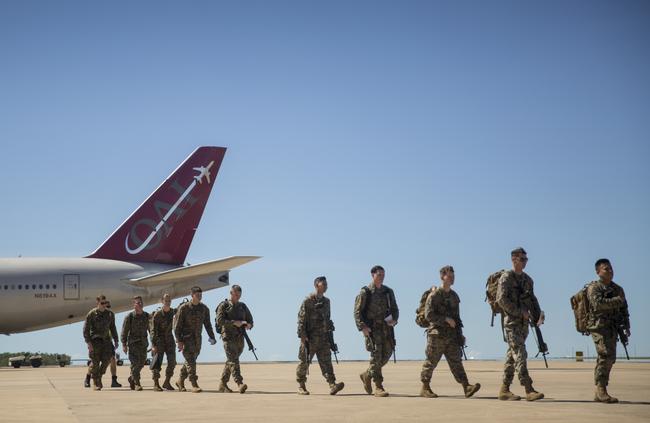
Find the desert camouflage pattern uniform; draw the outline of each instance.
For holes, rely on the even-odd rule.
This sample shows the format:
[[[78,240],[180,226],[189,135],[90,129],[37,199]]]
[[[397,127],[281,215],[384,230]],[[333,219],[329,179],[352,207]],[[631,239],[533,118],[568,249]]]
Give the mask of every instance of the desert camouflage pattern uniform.
[[[307,379],[307,373],[309,365],[316,355],[323,376],[330,385],[335,383],[336,381],[331,358],[331,347],[329,339],[329,331],[334,331],[334,326],[331,319],[330,300],[324,296],[318,297],[315,293],[311,293],[303,302],[298,313],[298,324],[297,333],[299,338],[306,338],[307,345],[301,344],[298,355],[299,361],[296,372],[296,379],[298,383],[305,383]]]
[[[185,363],[180,372],[181,379],[189,378],[190,382],[195,383],[199,380],[196,371],[196,359],[200,353],[202,340],[202,326],[205,327],[209,337],[214,339],[215,337],[210,320],[210,312],[207,306],[202,303],[195,305],[190,301],[183,304],[177,309],[176,324],[174,332],[177,342],[183,342],[184,346],[183,355],[185,359]]]
[[[444,354],[453,375],[458,384],[469,385],[467,376],[461,358],[461,348],[464,344],[464,339],[462,335],[462,323],[459,311],[460,298],[454,290],[447,292],[440,288],[431,293],[426,300],[424,312],[427,320],[430,324],[427,337],[426,358],[421,371],[421,382],[429,384],[432,374]],[[457,328],[453,328],[444,320],[448,317],[456,322]]]
[[[155,311],[151,319],[151,338],[152,346],[156,348],[159,355],[166,355],[167,363],[165,374],[166,378],[172,378],[176,364],[176,347],[173,335],[173,321],[176,309],[172,308],[166,313],[162,308]],[[161,366],[154,366],[152,370],[152,378],[159,381],[161,369]],[[162,364],[162,358],[159,363]]]
[[[128,356],[130,363],[130,372],[132,380],[136,385],[140,385],[140,377],[141,371],[145,364],[147,357],[149,322],[150,317],[149,313],[143,311],[140,315],[133,311],[128,314],[124,320],[121,335],[121,340],[123,344],[128,346]]]
[[[105,310],[101,312],[95,307],[87,314],[83,328],[83,334],[85,342],[92,344],[93,350],[90,354],[91,363],[89,371],[94,381],[100,378],[105,372],[114,353],[114,344],[118,344],[118,333],[115,324],[115,320],[113,312],[109,310]]]
[[[607,285],[598,280],[590,283],[587,289],[589,304],[588,329],[593,339],[598,356],[594,374],[595,384],[604,387],[608,385],[611,370],[616,360],[617,326],[629,330],[630,326],[628,306],[623,288],[613,282]]]
[[[234,325],[233,321],[241,320],[253,325],[253,318],[251,312],[244,303],[240,301],[235,305],[228,300],[224,300],[217,308],[216,313],[216,326],[222,330],[216,330],[221,333],[222,338],[227,361],[222,372],[221,381],[225,384],[230,380],[231,374],[236,384],[241,385],[243,382],[239,359],[244,349],[245,339],[243,333],[244,328],[239,328]]]
[[[355,302],[354,315],[356,326],[361,331],[365,323],[372,331],[366,339],[366,348],[371,354],[367,372],[376,384],[383,384],[382,368],[389,360],[395,347],[391,339],[392,328],[383,319],[392,314],[393,320],[397,321],[399,317],[399,310],[394,295],[393,290],[385,285],[377,289],[372,283],[362,289]]]

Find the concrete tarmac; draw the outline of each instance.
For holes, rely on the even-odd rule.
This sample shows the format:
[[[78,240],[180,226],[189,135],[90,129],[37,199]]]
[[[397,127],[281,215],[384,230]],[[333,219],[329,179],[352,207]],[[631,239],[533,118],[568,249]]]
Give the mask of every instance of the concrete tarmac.
[[[615,364],[609,389],[622,403],[610,405],[593,402],[593,362],[551,361],[549,370],[539,361],[528,362],[535,388],[546,394],[546,399],[536,402],[505,402],[495,399],[501,382],[502,364],[496,361],[468,361],[465,365],[471,383],[480,382],[483,388],[471,399],[464,398],[461,387],[454,381],[445,362],[441,362],[433,375],[432,388],[441,397],[434,399],[419,398],[421,361],[390,363],[384,368],[385,388],[392,394],[387,398],[376,398],[365,395],[358,374],[368,366],[364,362],[348,362],[335,365],[337,379],[346,383],[345,390],[332,397],[315,361],[311,367],[308,385],[311,396],[296,395],[295,363],[242,363],[242,372],[249,389],[244,395],[216,393],[223,364],[198,364],[199,383],[204,393],[153,392],[149,369],[144,368],[142,382],[145,389],[141,392],[130,392],[127,381],[129,366],[118,367],[118,378],[125,387],[117,389],[105,388],[100,393],[82,387],[86,367],[4,368],[0,369],[0,422],[130,422],[175,421],[302,422],[429,422],[433,421],[510,422],[650,422],[650,363],[620,361]],[[522,387],[517,384],[511,389],[517,394],[524,394]],[[110,375],[103,378],[104,386],[110,386]]]

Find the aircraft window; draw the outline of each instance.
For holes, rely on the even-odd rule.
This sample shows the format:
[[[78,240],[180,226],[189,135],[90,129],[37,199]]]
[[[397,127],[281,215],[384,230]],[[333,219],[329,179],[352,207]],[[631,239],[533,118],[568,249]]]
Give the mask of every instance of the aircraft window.
[[[29,289],[29,285],[27,283],[25,286],[26,291],[27,290]]]
[[[8,285],[4,285],[4,289],[7,290],[8,290]]]
[[[41,284],[39,284],[39,289],[43,290],[41,289],[43,289],[43,285]]]
[[[48,289],[50,289],[50,285],[48,283],[46,286],[46,289],[50,290]]]
[[[22,285],[18,285],[18,289],[21,290],[22,289]]]
[[[35,290],[36,289],[36,285],[34,284],[32,284],[32,289]]]
[[[55,283],[53,286],[53,289],[56,289],[57,287],[57,286]]]

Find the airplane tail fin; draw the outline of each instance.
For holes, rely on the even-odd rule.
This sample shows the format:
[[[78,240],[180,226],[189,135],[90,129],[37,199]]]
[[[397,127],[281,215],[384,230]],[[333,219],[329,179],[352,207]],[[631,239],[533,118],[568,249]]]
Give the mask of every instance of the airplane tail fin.
[[[87,257],[128,261],[151,262],[178,265],[183,264],[202,215],[222,162],[226,149],[222,147],[199,147],[152,193],[138,209],[131,214],[99,248]]]

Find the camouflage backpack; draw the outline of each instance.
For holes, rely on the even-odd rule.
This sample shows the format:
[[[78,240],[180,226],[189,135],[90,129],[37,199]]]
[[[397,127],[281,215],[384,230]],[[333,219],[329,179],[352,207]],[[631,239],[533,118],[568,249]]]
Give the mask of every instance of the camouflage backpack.
[[[571,306],[573,310],[575,319],[576,330],[584,335],[589,335],[589,332],[587,328],[588,324],[589,310],[589,303],[587,291],[589,284],[587,284],[574,295],[570,299]]]
[[[430,324],[426,318],[425,313],[425,307],[428,297],[436,290],[436,286],[431,288],[422,293],[419,304],[418,308],[416,310],[416,314],[415,321],[417,325],[423,328],[428,328]]]
[[[493,273],[487,278],[486,287],[486,296],[485,300],[490,306],[492,310],[492,327],[495,314],[503,313],[497,302],[497,295],[498,283],[501,277],[507,270],[503,269]]]

